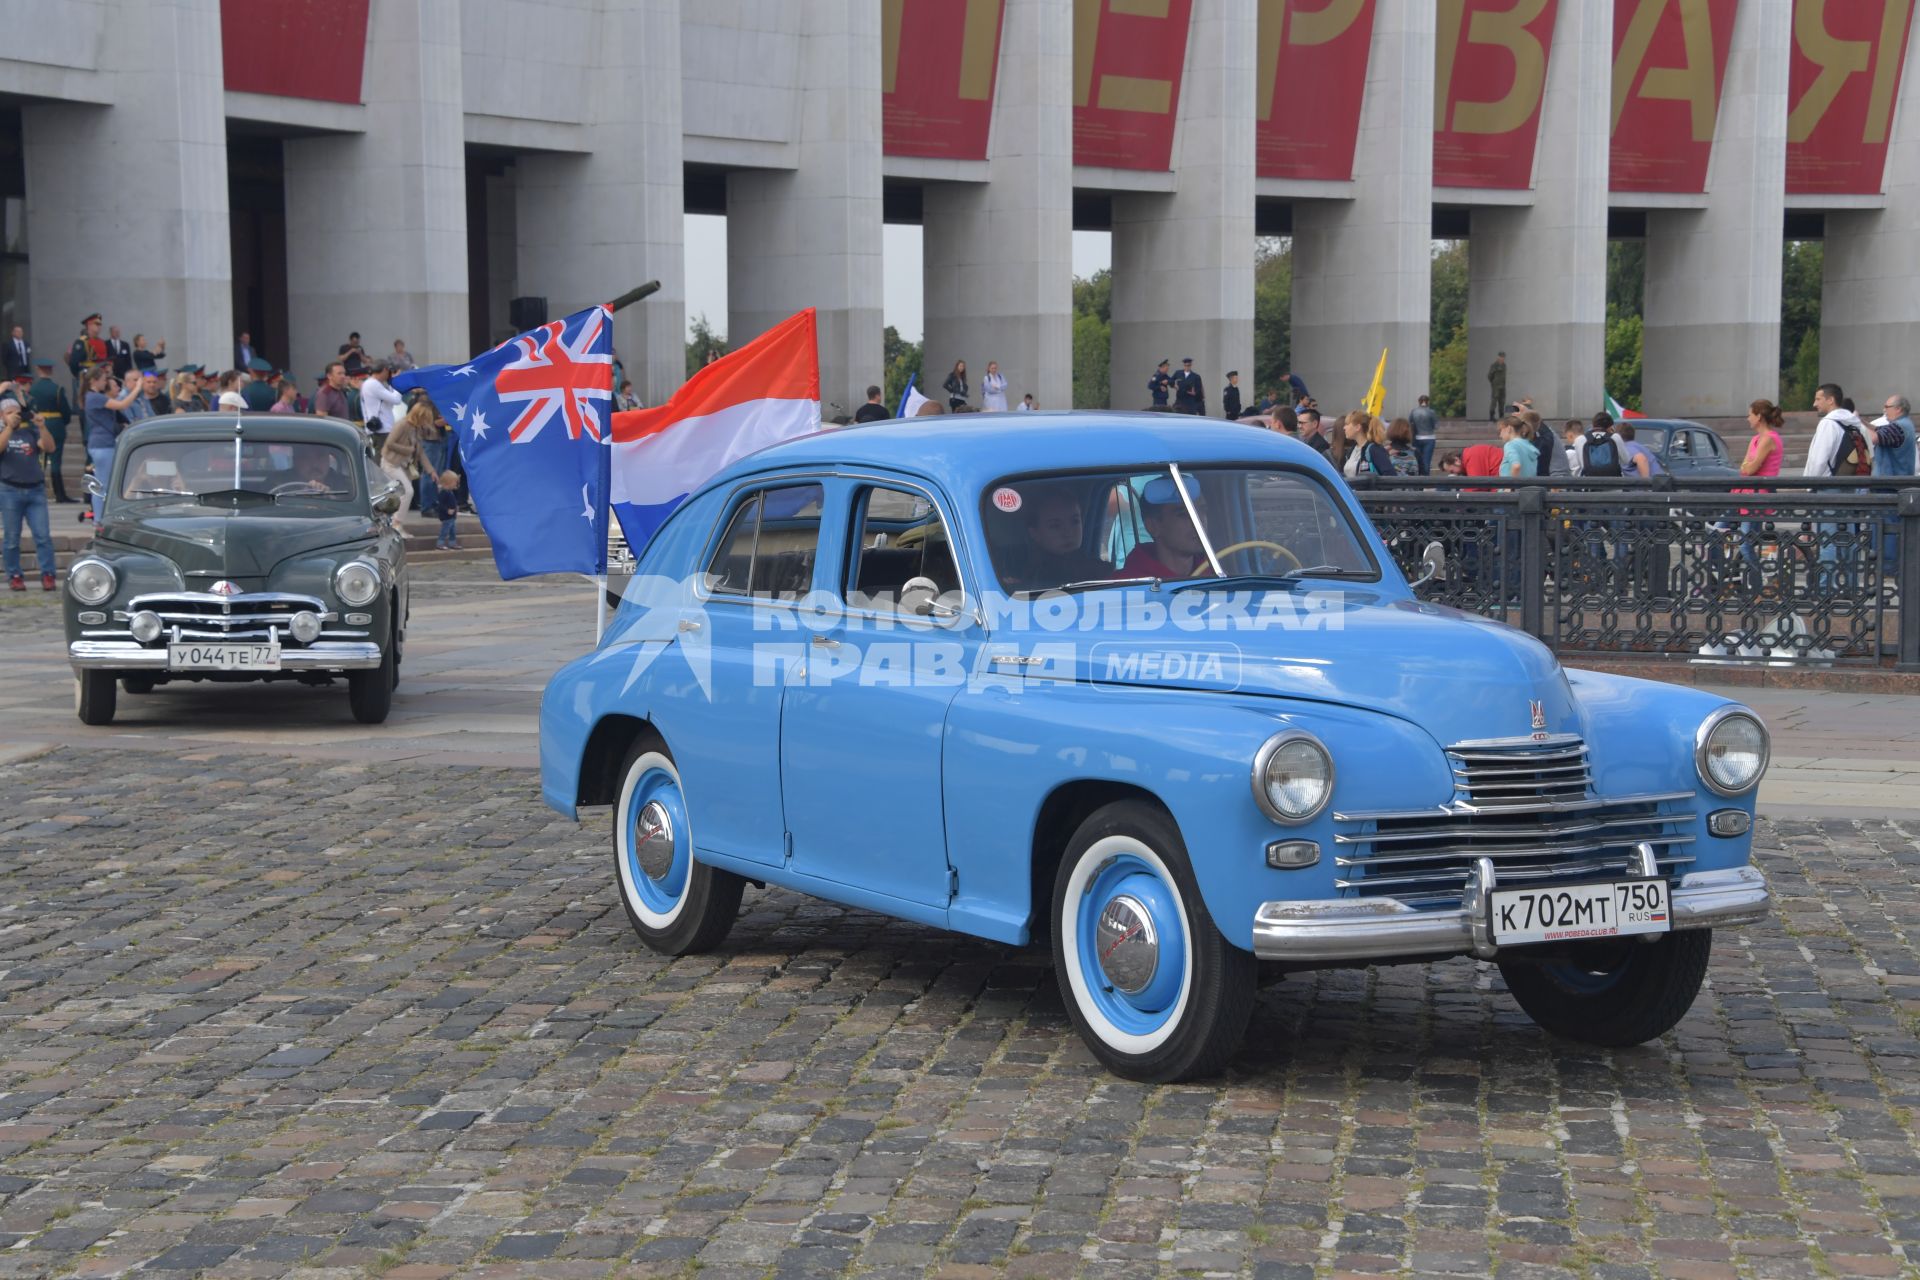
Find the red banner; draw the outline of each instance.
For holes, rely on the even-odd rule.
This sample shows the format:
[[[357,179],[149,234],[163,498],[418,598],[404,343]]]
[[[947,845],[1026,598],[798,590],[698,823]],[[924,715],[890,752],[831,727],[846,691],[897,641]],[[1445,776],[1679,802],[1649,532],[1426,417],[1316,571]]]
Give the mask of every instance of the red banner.
[[[1533,161],[1557,7],[1556,0],[1438,0],[1435,95],[1434,186],[1524,189],[1531,185]]]
[[[1169,169],[1192,0],[1074,0],[1074,163],[1162,171]]]
[[[889,155],[979,160],[987,157],[1004,0],[881,0],[883,31],[883,150]]]
[[[1704,193],[1738,0],[1615,0],[1610,188],[1622,192]]]
[[[1350,180],[1369,59],[1375,0],[1260,0],[1258,12],[1258,66],[1256,142],[1257,173],[1263,177],[1342,181]]]
[[[360,102],[370,0],[221,0],[224,88],[278,96],[348,103]]]
[[[1795,0],[1788,96],[1787,190],[1789,194],[1877,194],[1881,192],[1891,123],[1906,53],[1914,0]]]

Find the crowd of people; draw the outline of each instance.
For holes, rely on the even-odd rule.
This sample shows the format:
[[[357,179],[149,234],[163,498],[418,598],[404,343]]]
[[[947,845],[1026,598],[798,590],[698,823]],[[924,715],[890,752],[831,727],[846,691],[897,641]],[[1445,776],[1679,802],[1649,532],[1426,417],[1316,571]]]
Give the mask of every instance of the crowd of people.
[[[84,318],[64,357],[68,379],[57,379],[55,361],[36,356],[24,326],[14,325],[1,351],[7,378],[0,386],[0,533],[4,533],[4,568],[11,590],[24,591],[21,527],[31,534],[44,590],[55,590],[50,506],[79,505],[82,524],[100,519],[104,494],[87,503],[68,492],[65,474],[69,444],[85,450],[84,472],[106,480],[121,433],[141,421],[158,416],[213,411],[325,414],[361,424],[372,438],[383,472],[400,482],[422,514],[442,521],[437,545],[459,549],[455,521],[458,511],[471,509],[456,463],[458,443],[432,403],[419,393],[404,397],[390,385],[394,376],[417,366],[403,339],[394,339],[388,355],[370,358],[357,332],[349,335],[307,394],[290,371],[278,369],[257,350],[248,331],[237,334],[232,364],[222,369],[186,362],[167,368],[165,339],[149,344],[144,332],[123,339],[121,328],[94,312]]]

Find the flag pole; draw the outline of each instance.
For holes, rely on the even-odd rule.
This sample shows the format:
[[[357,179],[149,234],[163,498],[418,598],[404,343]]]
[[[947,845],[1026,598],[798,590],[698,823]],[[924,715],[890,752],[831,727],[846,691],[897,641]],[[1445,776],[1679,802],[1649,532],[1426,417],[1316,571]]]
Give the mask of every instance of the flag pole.
[[[617,311],[642,300],[662,288],[657,278],[638,286],[620,295],[607,304],[611,310]]]
[[[596,620],[595,643],[597,647],[603,637],[607,616],[607,594],[610,578],[605,572],[592,579],[596,589]],[[618,296],[608,303],[609,310],[615,312],[640,301],[661,289],[661,282],[656,279],[646,282]]]

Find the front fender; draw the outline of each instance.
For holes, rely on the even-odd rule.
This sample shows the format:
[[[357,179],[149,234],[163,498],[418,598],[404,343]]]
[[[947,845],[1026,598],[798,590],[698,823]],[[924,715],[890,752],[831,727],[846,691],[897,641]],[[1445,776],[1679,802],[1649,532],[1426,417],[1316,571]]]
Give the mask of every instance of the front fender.
[[[951,911],[955,927],[1024,944],[1046,902],[1036,902],[1032,873],[1035,833],[1048,800],[1059,788],[1083,782],[1114,783],[1151,793],[1168,809],[1181,829],[1204,901],[1221,932],[1234,945],[1251,950],[1253,911],[1267,899],[1334,898],[1334,813],[1340,810],[1441,805],[1452,795],[1452,775],[1439,745],[1417,725],[1378,713],[1302,700],[1237,697],[1220,693],[1034,682],[969,691],[955,700],[946,725],[944,794],[949,857],[960,883]],[[1320,737],[1335,761],[1333,800],[1313,820],[1292,826],[1274,822],[1255,802],[1251,763],[1261,743],[1284,728],[1302,728]],[[1265,863],[1266,845],[1281,838],[1318,841],[1322,859],[1311,868],[1278,871]]]

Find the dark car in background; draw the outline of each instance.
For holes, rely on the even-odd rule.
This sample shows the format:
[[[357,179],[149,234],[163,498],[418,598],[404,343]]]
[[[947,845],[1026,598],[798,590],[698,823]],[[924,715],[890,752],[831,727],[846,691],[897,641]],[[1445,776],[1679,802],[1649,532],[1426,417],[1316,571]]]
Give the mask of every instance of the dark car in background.
[[[1727,445],[1714,430],[1688,420],[1635,419],[1630,421],[1635,433],[1635,443],[1642,445],[1658,457],[1663,467],[1678,479],[1738,477],[1740,459],[1730,453]]]
[[[95,726],[113,720],[118,689],[139,695],[176,681],[295,681],[324,685],[344,678],[353,715],[364,724],[385,721],[397,676],[409,599],[403,537],[392,517],[403,500],[401,492],[373,463],[364,433],[350,422],[302,416],[228,413],[175,416],[134,426],[120,437],[106,485],[104,511],[93,545],[69,570],[64,614],[79,719]]]

